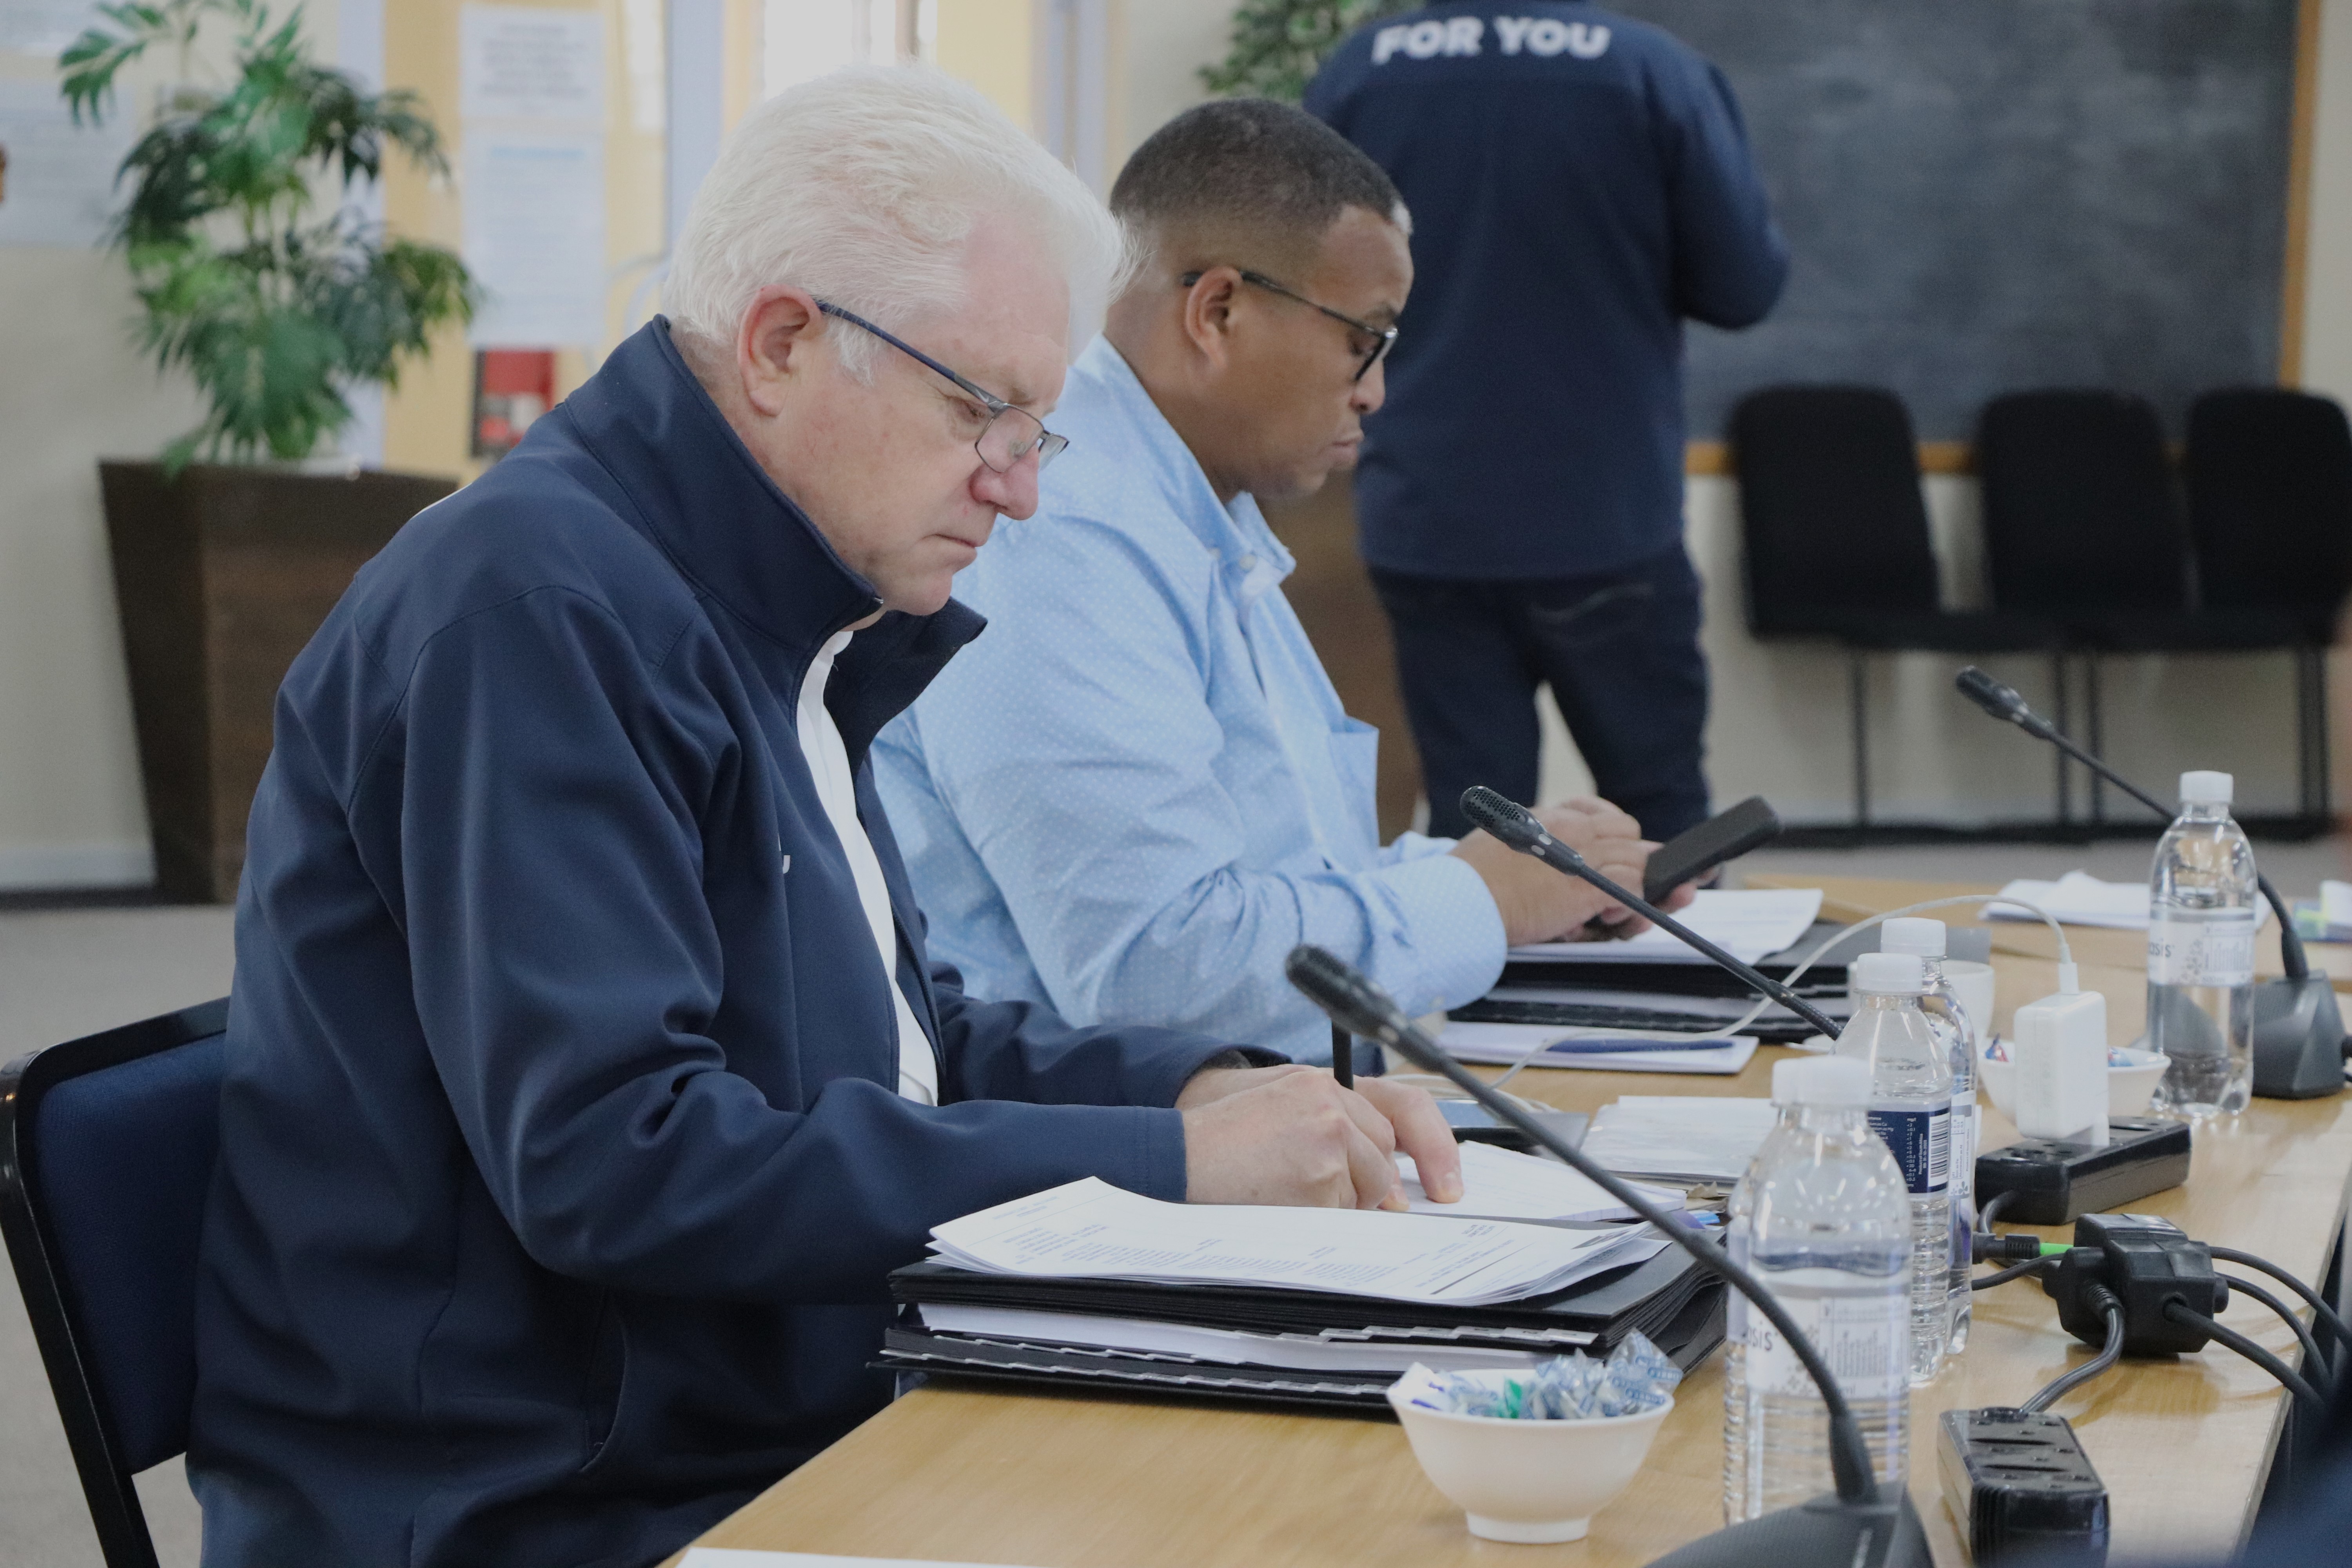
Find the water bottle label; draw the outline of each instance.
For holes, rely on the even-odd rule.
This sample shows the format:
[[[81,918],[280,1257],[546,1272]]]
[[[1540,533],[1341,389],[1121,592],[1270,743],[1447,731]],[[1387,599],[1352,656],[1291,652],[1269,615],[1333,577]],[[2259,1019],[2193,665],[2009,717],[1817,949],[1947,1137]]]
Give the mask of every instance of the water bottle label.
[[[1950,1158],[1950,1111],[1948,1102],[1936,1107],[1898,1106],[1869,1110],[1868,1123],[1888,1148],[1903,1174],[1908,1191],[1915,1195],[1942,1192],[1948,1188]]]
[[[2246,984],[2252,982],[2256,922],[2252,910],[2217,919],[2187,920],[2158,915],[2150,924],[2147,946],[2147,977],[2152,984],[2213,988]]]
[[[1833,1270],[1763,1271],[1762,1280],[1818,1350],[1851,1402],[1898,1397],[1908,1389],[1910,1352],[1907,1289],[1898,1276],[1891,1290],[1885,1282],[1866,1283]],[[1762,1312],[1748,1314],[1746,1374],[1751,1389],[1769,1394],[1815,1397],[1818,1391],[1798,1355]],[[1837,1280],[1833,1285],[1806,1283],[1807,1276]]]

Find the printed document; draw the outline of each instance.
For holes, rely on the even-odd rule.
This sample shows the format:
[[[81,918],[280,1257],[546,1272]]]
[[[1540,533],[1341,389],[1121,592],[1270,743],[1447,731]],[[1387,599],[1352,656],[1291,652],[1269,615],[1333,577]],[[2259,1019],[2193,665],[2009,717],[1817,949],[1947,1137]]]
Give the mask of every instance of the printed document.
[[[1800,942],[1817,918],[1823,896],[1821,889],[1775,889],[1738,890],[1700,890],[1692,905],[1674,916],[1685,926],[1749,964]],[[1666,931],[1655,927],[1626,941],[1533,944],[1509,950],[1514,962],[1626,963],[1705,963],[1714,962]]]
[[[1440,1215],[1335,1209],[1185,1205],[1148,1199],[1092,1177],[948,1222],[933,1230],[933,1253],[943,1263],[982,1272],[1045,1278],[1103,1278],[1157,1283],[1268,1287],[1370,1296],[1412,1302],[1482,1306],[1554,1291],[1617,1264],[1641,1232],[1633,1227],[1595,1231]]]
[[[1396,1157],[1412,1213],[1542,1222],[1593,1222],[1633,1219],[1633,1212],[1580,1173],[1561,1163],[1487,1143],[1472,1142],[1459,1143],[1465,1194],[1459,1204],[1441,1204],[1428,1198],[1407,1155]],[[1656,1205],[1671,1210],[1685,1208],[1685,1193],[1678,1189],[1634,1184],[1636,1190]]]
[[[1437,1041],[1455,1059],[1467,1062],[1589,1070],[1735,1075],[1743,1069],[1759,1047],[1758,1037],[1741,1036],[1711,1042],[1702,1049],[1678,1043],[1674,1036],[1659,1036],[1657,1049],[1633,1049],[1640,1037],[1631,1031],[1612,1031],[1604,1037],[1611,1049],[1599,1052],[1591,1048],[1604,1038],[1590,1028],[1577,1026],[1466,1021],[1447,1023]]]
[[[1777,1118],[1776,1108],[1765,1099],[1626,1096],[1597,1111],[1580,1150],[1610,1171],[1660,1179],[1728,1184],[1742,1176]]]

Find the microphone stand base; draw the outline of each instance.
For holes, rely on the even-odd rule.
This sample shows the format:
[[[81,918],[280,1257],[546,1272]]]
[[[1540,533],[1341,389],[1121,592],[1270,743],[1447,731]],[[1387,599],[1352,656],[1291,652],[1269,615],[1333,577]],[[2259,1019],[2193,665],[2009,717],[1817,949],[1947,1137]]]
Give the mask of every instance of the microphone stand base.
[[[1906,1490],[1895,1489],[1893,1500],[1848,1504],[1831,1494],[1717,1531],[1654,1561],[1648,1568],[1931,1568],[1932,1559],[1921,1523]]]
[[[2344,1090],[2345,1026],[2329,978],[2314,973],[2300,980],[2274,979],[2259,984],[2254,992],[2252,1042],[2252,1094],[2265,1099],[2299,1100],[2332,1096]]]

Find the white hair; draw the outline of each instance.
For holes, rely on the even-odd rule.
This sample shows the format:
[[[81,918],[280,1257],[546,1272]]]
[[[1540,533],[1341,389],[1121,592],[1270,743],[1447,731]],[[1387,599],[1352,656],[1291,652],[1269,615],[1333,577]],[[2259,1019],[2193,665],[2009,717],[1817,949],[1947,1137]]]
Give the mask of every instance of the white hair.
[[[663,287],[665,310],[683,330],[715,344],[730,345],[761,289],[788,283],[895,331],[965,300],[964,243],[982,215],[1000,212],[1045,243],[1069,289],[1072,354],[1093,335],[1128,262],[1120,226],[1083,183],[975,89],[936,70],[919,67],[852,67],[795,87],[754,108],[735,132],[698,192]],[[870,334],[832,320],[832,339],[845,366],[864,380],[883,345]]]

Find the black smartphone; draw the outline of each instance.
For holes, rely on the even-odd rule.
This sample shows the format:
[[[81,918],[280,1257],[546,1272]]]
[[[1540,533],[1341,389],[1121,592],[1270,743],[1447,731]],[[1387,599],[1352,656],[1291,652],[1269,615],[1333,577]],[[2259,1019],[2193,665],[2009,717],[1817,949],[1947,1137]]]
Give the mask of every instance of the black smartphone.
[[[1650,858],[1645,868],[1643,890],[1645,900],[1654,903],[1678,886],[1699,878],[1721,865],[1762,846],[1779,835],[1781,824],[1773,810],[1761,796],[1751,796],[1661,846]]]

